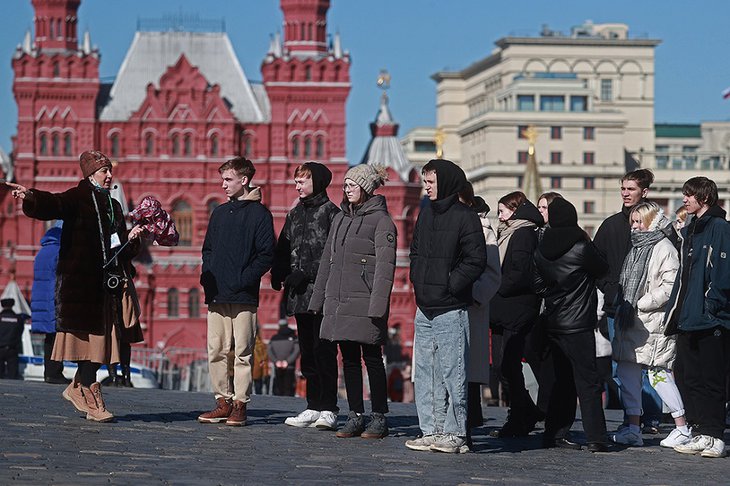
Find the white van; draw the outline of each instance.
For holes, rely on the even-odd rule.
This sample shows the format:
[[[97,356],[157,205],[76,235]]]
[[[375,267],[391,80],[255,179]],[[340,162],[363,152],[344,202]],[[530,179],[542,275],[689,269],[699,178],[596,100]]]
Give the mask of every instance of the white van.
[[[22,349],[19,359],[19,372],[24,380],[35,381],[44,381],[44,359],[43,352],[44,334],[31,334],[30,325],[26,323],[22,338]],[[155,375],[152,370],[132,362],[130,366],[132,386],[138,388],[160,388]],[[77,363],[65,360],[63,373],[65,377],[72,379],[77,370]],[[102,382],[110,376],[106,365],[102,365],[97,374],[97,381]]]

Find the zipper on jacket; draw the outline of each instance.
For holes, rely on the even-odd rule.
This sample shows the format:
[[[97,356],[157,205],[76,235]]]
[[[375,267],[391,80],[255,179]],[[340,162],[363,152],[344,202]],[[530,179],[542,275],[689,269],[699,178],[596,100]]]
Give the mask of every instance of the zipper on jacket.
[[[367,259],[362,258],[361,261],[362,268],[361,273],[360,275],[365,284],[368,289],[369,292],[372,293],[372,288],[367,279],[367,269],[366,267]]]

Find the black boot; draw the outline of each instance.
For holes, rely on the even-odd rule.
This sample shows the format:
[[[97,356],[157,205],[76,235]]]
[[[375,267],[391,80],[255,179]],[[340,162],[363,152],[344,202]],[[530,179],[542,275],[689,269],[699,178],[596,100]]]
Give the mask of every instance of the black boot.
[[[381,413],[373,412],[369,423],[365,430],[361,433],[361,437],[375,439],[380,439],[386,437],[389,433],[387,422],[385,415]]]
[[[122,381],[121,386],[128,387],[133,387],[133,385],[131,379],[131,373],[130,366],[126,365],[122,365],[121,367],[122,377]]]

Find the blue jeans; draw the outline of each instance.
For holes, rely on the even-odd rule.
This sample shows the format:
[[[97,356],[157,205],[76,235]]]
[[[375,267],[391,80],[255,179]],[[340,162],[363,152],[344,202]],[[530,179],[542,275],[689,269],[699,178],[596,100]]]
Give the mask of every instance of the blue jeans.
[[[420,427],[424,436],[436,434],[451,434],[461,437],[466,437],[467,403],[467,379],[466,372],[469,343],[469,323],[466,309],[453,310],[429,319],[418,309],[415,320],[415,340],[414,344],[415,360],[415,398]]]

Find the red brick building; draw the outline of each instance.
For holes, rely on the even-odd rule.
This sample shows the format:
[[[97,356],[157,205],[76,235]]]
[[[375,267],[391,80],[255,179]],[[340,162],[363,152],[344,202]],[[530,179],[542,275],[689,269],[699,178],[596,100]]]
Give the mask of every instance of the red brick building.
[[[338,35],[328,44],[326,17],[330,0],[282,0],[284,40],[275,35],[261,65],[262,83],[253,83],[245,75],[225,31],[138,30],[112,85],[99,80],[100,51],[92,47],[88,31],[79,42],[77,12],[81,0],[33,0],[35,35],[28,34],[12,58],[14,77],[13,89],[18,108],[18,127],[12,150],[12,179],[25,186],[60,192],[76,184],[79,178],[78,153],[95,147],[118,162],[114,173],[120,196],[130,207],[147,195],[155,196],[174,217],[181,237],[177,248],[150,247],[150,260],[137,266],[139,274],[137,283],[143,305],[148,346],[204,347],[206,329],[205,308],[199,283],[201,248],[210,211],[224,200],[217,168],[224,161],[240,154],[251,159],[257,168],[253,183],[262,187],[263,201],[273,213],[277,235],[296,196],[291,184],[293,168],[307,159],[325,162],[333,171],[332,200],[340,202],[340,184],[348,165],[345,155],[345,105],[350,89],[350,55],[341,48]],[[28,296],[32,280],[32,263],[46,224],[25,218],[6,190],[0,193],[0,239],[2,243],[0,287],[13,277]],[[407,251],[411,226],[416,217],[420,187],[416,173],[402,170],[384,190],[401,234],[397,282],[393,300],[392,323],[411,329],[415,306],[407,276]],[[270,290],[267,274],[262,283],[260,319],[266,338],[279,318],[280,294]],[[398,127],[391,121],[386,129],[373,125],[374,136],[384,129],[393,139]],[[396,167],[387,160],[374,161]]]

